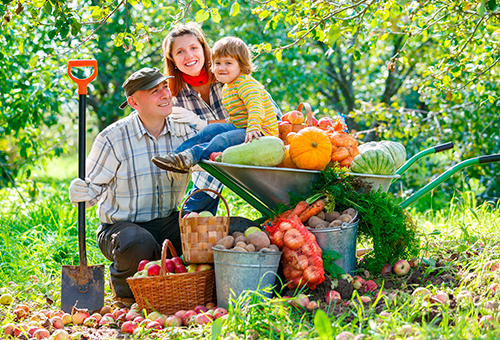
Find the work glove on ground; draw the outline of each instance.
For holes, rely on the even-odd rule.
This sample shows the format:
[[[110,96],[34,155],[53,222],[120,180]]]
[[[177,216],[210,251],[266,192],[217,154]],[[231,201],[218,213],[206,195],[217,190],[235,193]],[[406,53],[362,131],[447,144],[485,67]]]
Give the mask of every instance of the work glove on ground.
[[[172,130],[171,133],[178,137],[183,137],[188,135],[193,129],[200,130],[208,124],[208,121],[202,119],[192,111],[185,109],[181,107],[172,107],[172,113],[168,117],[170,125]]]

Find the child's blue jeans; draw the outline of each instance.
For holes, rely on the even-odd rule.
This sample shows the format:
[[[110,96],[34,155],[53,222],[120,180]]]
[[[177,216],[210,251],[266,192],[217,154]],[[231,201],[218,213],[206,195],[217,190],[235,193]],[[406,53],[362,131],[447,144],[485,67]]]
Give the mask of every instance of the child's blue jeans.
[[[223,152],[226,148],[244,143],[246,133],[246,129],[242,129],[236,128],[233,124],[225,123],[213,123],[215,124],[210,124],[205,127],[195,136],[182,143],[175,151],[177,153],[189,149],[193,156],[195,164],[204,159],[208,159],[212,152]]]

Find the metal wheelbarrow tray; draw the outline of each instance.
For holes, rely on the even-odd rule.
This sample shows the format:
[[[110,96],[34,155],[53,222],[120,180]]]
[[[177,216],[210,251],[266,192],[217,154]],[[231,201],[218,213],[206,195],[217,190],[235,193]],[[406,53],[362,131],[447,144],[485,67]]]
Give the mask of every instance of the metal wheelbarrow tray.
[[[262,222],[266,219],[274,216],[273,209],[277,208],[279,203],[287,204],[290,200],[289,192],[299,196],[305,196],[309,194],[313,183],[320,177],[321,171],[283,168],[237,165],[204,160],[198,164],[205,170],[229,188],[263,215],[257,222]],[[484,156],[469,159],[457,164],[429,183],[400,204],[404,209],[439,185],[458,171],[470,165],[489,163],[500,161],[500,154]],[[453,148],[453,143],[450,142],[426,149],[416,154],[408,160],[396,171],[396,175],[401,175],[418,160],[428,155]],[[387,189],[394,178],[400,178],[397,176],[391,176]],[[352,174],[361,176],[364,174]]]

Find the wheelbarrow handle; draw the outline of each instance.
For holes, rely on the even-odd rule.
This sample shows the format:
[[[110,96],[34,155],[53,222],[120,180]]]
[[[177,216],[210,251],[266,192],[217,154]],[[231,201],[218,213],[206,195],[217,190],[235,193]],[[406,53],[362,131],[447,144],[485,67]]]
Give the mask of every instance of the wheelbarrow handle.
[[[67,74],[74,82],[78,84],[78,95],[87,95],[87,85],[95,79],[98,73],[97,60],[69,60],[68,63]],[[93,67],[93,73],[87,78],[81,79],[77,78],[71,73],[71,69],[75,67]]]
[[[466,167],[473,165],[489,163],[500,161],[500,154],[490,155],[477,157],[462,161],[449,169],[445,172],[423,187],[418,191],[401,203],[399,204],[403,208],[407,207],[415,202],[430,191],[438,186],[458,171]]]
[[[412,166],[415,162],[424,157],[430,154],[440,152],[451,149],[454,147],[453,142],[449,142],[447,143],[441,144],[427,149],[420,152],[415,155],[408,160],[398,169],[397,168],[396,174],[401,175]]]

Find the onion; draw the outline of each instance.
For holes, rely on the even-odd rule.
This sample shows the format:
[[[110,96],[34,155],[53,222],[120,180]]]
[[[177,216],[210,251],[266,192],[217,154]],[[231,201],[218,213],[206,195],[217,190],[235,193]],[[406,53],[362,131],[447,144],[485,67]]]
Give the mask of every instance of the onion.
[[[303,245],[304,241],[304,237],[302,235],[299,231],[295,229],[292,229],[287,231],[284,235],[283,240],[285,245],[289,248],[293,250],[295,250],[299,248]]]

